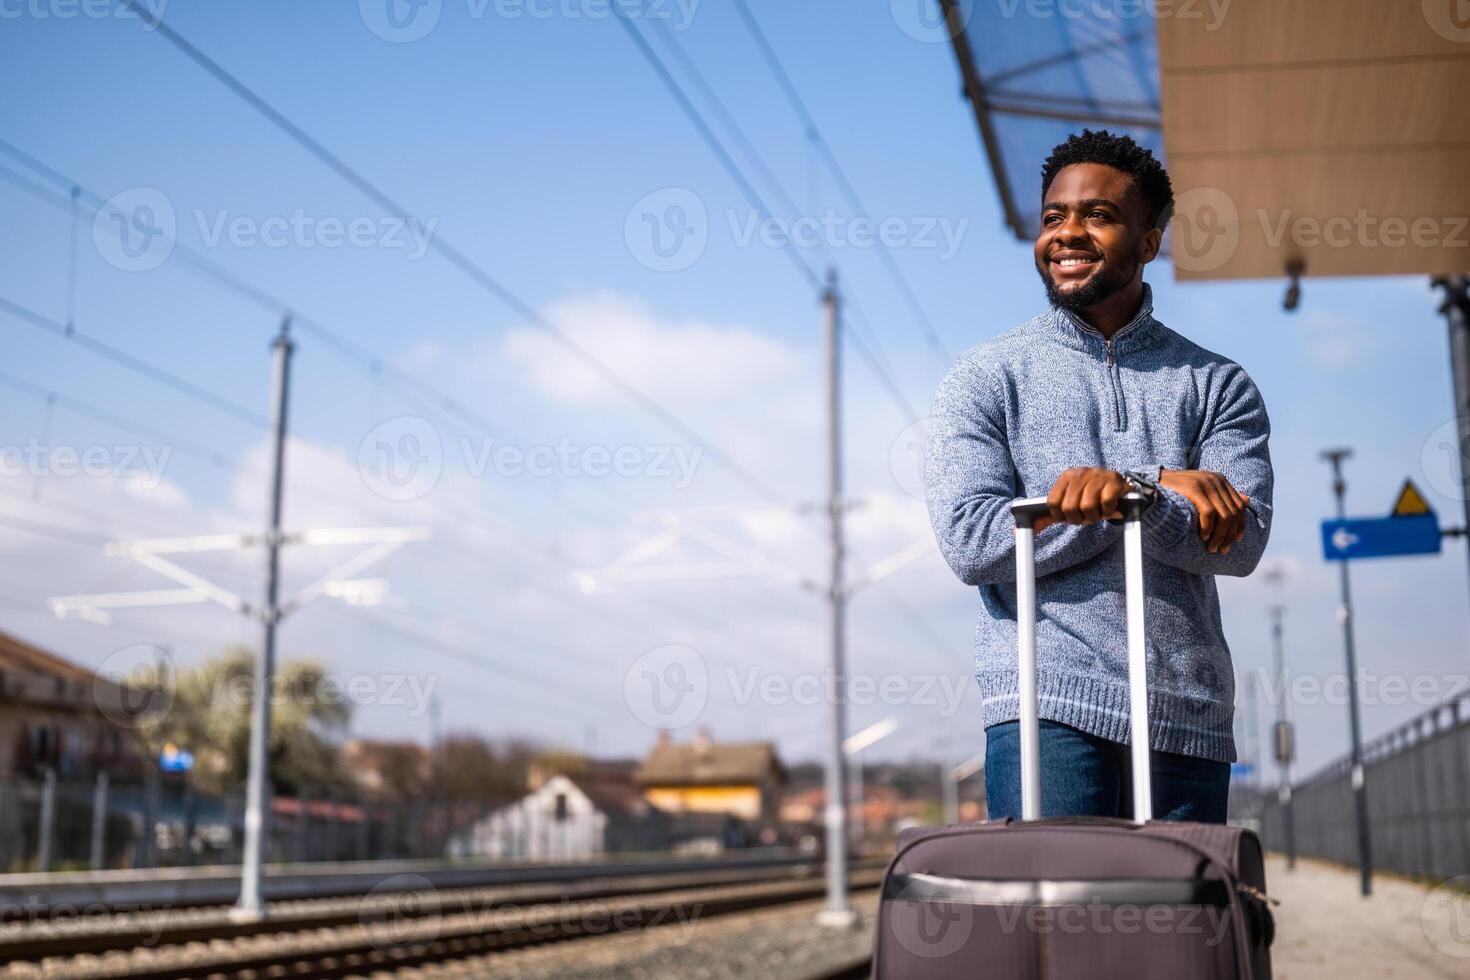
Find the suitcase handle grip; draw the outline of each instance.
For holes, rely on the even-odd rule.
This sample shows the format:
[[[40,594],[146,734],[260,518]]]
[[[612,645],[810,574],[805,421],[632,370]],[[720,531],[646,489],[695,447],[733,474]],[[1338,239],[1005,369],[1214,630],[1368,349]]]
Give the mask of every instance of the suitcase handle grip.
[[[1025,498],[1017,498],[1010,506],[1017,528],[1032,528],[1037,518],[1050,515],[1047,496]],[[1120,507],[1126,520],[1131,510],[1135,510],[1140,513],[1152,502],[1152,496],[1135,489],[1124,494],[1120,502]]]
[[[1041,795],[1036,646],[1037,601],[1035,567],[1035,521],[1050,513],[1046,496],[1016,499],[1010,506],[1015,520],[1016,609],[1017,613],[1020,760],[1022,819],[1033,820],[1041,818]],[[1130,732],[1134,820],[1141,824],[1152,818],[1147,682],[1141,518],[1154,494],[1136,486],[1121,497],[1119,507],[1124,517],[1125,584],[1129,678]]]
[[[1029,825],[1046,827],[1067,826],[1108,827],[1123,830],[1137,830],[1140,826],[1136,821],[1124,818],[1119,818],[1095,816],[1058,816],[1029,821]]]

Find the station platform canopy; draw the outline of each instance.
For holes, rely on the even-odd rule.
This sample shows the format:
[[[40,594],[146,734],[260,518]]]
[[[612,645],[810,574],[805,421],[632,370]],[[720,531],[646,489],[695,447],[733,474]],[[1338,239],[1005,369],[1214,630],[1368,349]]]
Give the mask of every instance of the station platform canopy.
[[[1064,9],[1030,0],[940,0],[964,82],[964,92],[973,109],[1008,227],[1019,239],[1032,240],[1037,233],[1041,199],[1041,166],[1051,148],[1085,127],[1127,134],[1156,153],[1162,150],[1158,52],[1152,16],[1105,17],[1089,3]]]
[[[1470,113],[1462,102],[1470,87],[1470,21],[1458,0],[1144,0],[940,0],[1009,227],[1021,239],[1034,237],[1040,199],[1039,164],[1053,145],[1085,126],[1127,133],[1161,154],[1175,182],[1177,205],[1166,244],[1179,279],[1282,278],[1294,269],[1308,276],[1422,274],[1455,275],[1470,269]]]

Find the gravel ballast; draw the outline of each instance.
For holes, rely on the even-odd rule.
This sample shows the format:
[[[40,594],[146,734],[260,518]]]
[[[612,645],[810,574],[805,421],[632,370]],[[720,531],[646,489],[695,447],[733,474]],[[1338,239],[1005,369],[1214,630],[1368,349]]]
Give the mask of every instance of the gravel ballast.
[[[868,890],[854,895],[854,905],[861,914],[861,927],[851,931],[831,930],[815,924],[822,901],[805,902],[700,922],[696,917],[651,930],[569,941],[552,945],[470,958],[391,974],[399,980],[463,980],[491,976],[503,980],[715,980],[758,977],[762,980],[804,980],[861,958],[870,951],[877,890]]]

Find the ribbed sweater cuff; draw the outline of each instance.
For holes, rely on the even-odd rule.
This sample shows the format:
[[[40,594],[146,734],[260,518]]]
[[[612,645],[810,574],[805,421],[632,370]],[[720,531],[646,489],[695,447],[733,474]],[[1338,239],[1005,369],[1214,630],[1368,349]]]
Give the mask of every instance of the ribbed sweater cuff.
[[[1233,706],[1222,702],[1203,701],[1153,689],[1149,692],[1150,745],[1153,750],[1228,762],[1236,761],[1232,730]],[[1110,741],[1126,744],[1131,742],[1129,722],[1129,692],[1127,686],[1080,674],[1058,674],[1038,673],[1038,708],[1040,718],[1066,724]],[[1017,671],[985,671],[978,676],[983,698],[983,727],[1019,719],[1019,688]]]
[[[1169,488],[1161,486],[1154,502],[1144,511],[1142,519],[1142,534],[1146,545],[1162,550],[1170,549],[1179,543],[1190,530],[1194,522],[1195,514],[1193,507],[1183,495]]]

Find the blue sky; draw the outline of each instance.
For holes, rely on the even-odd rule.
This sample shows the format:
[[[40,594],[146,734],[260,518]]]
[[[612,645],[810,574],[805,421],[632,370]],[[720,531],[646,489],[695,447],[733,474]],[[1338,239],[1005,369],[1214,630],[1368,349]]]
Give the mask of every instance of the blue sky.
[[[513,290],[779,494],[764,500],[705,452],[686,487],[670,476],[476,475],[463,445],[634,447],[651,469],[657,452],[698,448],[580,370],[538,330],[437,256],[402,247],[376,207],[134,18],[95,17],[58,2],[9,7],[0,24],[0,137],[103,197],[142,191],[171,208],[180,242],[467,408],[494,431],[434,409],[298,331],[287,510],[288,526],[428,525],[435,538],[397,553],[385,567],[399,604],[364,610],[323,599],[283,626],[284,655],[315,655],[377,690],[357,713],[359,733],[427,737],[428,711],[383,693],[396,676],[432,689],[445,727],[529,735],[606,752],[641,753],[654,734],[625,691],[647,652],[682,644],[708,672],[702,723],[721,737],[778,737],[788,757],[816,755],[821,711],[790,692],[823,664],[825,618],[819,601],[784,577],[823,574],[821,525],[791,509],[823,494],[818,300],[782,249],[742,238],[751,210],[617,23],[586,2],[527,8],[444,0],[434,30],[408,44],[372,32],[373,4],[171,4],[164,20]],[[1284,564],[1289,652],[1297,672],[1324,682],[1342,671],[1334,573],[1318,554],[1317,523],[1332,507],[1321,447],[1351,444],[1349,511],[1385,513],[1403,479],[1413,476],[1451,525],[1463,507],[1441,429],[1453,418],[1443,320],[1423,279],[1309,280],[1300,312],[1283,313],[1280,282],[1176,285],[1165,263],[1151,269],[1159,317],[1188,336],[1243,363],[1261,387],[1273,421],[1278,510],[1268,560]],[[869,212],[901,229],[894,255],[952,355],[1036,313],[1043,302],[1027,246],[1008,239],[949,47],[906,33],[900,4],[751,3]],[[127,474],[6,476],[0,514],[107,537],[254,528],[264,508],[264,433],[1,312],[5,373],[167,431],[155,449],[178,442],[156,487]],[[192,274],[178,253],[145,272],[119,270],[83,216],[71,300],[68,211],[0,180],[0,297],[61,322],[74,302],[76,329],[264,414],[277,311]],[[861,594],[853,603],[853,669],[909,692],[853,708],[854,728],[897,713],[903,725],[872,757],[973,752],[981,740],[968,678],[975,600],[931,554]],[[166,642],[181,663],[256,631],[222,608],[118,612],[111,628],[50,618],[43,600],[67,592],[162,588],[164,583],[125,560],[0,524],[2,627],[96,667],[141,642]],[[1464,543],[1449,541],[1442,555],[1355,565],[1361,667],[1431,691],[1417,702],[1384,688],[1363,709],[1369,735],[1423,711],[1470,676]],[[803,214],[851,216],[731,6],[666,6],[669,25]],[[907,419],[860,360],[849,355],[847,448],[857,567],[921,538],[927,526],[901,461]],[[603,566],[658,531],[656,509],[722,507],[701,526],[770,558],[758,575],[577,591],[573,568]],[[882,347],[907,400],[922,415],[942,370],[873,248],[849,244],[806,255],[817,269],[834,260]],[[137,435],[0,386],[0,446],[137,447]],[[444,475],[429,493],[394,501],[362,473],[359,454],[410,431],[418,418],[438,441]],[[674,272],[654,268],[639,205],[656,194],[703,209],[704,251]],[[1269,586],[1259,577],[1221,583],[1228,633],[1241,676],[1267,664]],[[1292,703],[1306,768],[1346,749],[1346,709],[1329,696]],[[260,558],[201,556],[191,566],[256,596]],[[288,585],[301,586],[349,553],[287,555]],[[248,232],[273,218],[314,227],[279,246],[252,243]],[[366,222],[365,245],[329,245],[317,222]],[[962,705],[917,693],[921,674],[932,692],[965,682]],[[709,560],[689,536],[661,560]],[[67,191],[6,158],[0,164],[64,198]],[[221,454],[223,466],[188,456],[184,442]]]

